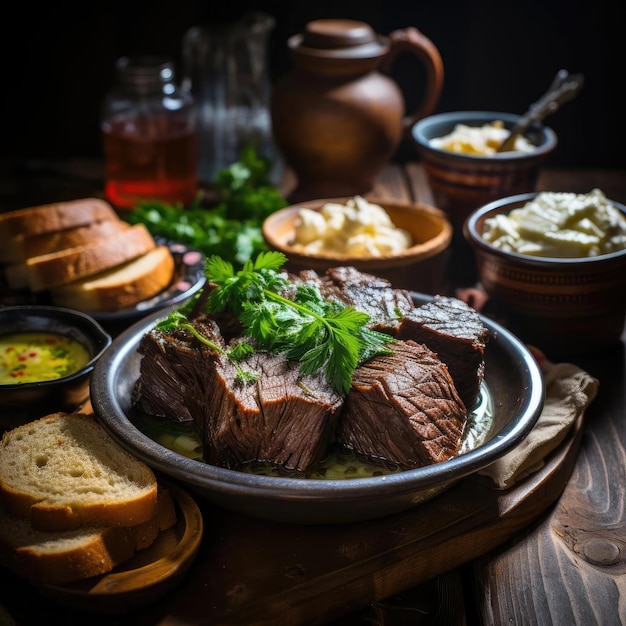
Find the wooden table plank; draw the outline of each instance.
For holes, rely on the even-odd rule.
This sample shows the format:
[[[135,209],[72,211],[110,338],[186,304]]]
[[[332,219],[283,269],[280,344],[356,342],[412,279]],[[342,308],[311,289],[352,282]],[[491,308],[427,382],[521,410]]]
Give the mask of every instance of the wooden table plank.
[[[528,623],[528,616],[532,616],[531,624],[544,625],[559,624],[612,626],[626,624],[626,405],[624,344],[609,353],[592,358],[580,359],[579,364],[600,381],[598,395],[587,411],[581,449],[571,478],[556,506],[540,523],[516,540],[504,545],[493,553],[478,559],[473,568],[475,577],[473,592],[483,624]]]

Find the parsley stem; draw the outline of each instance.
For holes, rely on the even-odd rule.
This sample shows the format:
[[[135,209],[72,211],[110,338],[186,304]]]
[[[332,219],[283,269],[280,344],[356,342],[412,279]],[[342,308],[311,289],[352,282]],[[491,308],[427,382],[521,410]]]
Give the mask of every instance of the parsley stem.
[[[242,367],[231,358],[231,354],[223,349],[218,345],[208,339],[196,330],[194,326],[187,322],[182,322],[178,321],[177,326],[185,329],[192,333],[198,340],[216,352],[220,355],[226,356],[233,365],[237,373],[237,378],[242,382],[255,382],[259,377],[259,373],[249,372],[245,371]]]
[[[226,352],[218,345],[208,339],[196,330],[194,326],[188,323],[179,323],[178,326],[187,330],[193,334],[197,339],[207,346],[212,349],[216,352],[221,355],[226,355]]]

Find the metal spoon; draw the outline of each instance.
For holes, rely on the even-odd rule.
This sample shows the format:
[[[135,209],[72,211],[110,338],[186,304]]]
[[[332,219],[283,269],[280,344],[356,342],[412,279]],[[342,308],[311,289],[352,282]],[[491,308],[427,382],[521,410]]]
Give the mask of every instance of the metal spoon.
[[[530,107],[513,128],[507,137],[498,148],[497,152],[513,151],[517,137],[524,134],[533,123],[539,122],[549,115],[557,111],[561,105],[570,100],[579,93],[584,83],[584,76],[580,74],[571,75],[562,68],[556,75],[552,83],[544,95]]]

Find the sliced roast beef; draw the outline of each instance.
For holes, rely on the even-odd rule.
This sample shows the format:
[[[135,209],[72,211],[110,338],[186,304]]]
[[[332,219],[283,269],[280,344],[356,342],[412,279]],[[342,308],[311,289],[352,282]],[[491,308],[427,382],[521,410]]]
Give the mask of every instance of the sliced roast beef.
[[[299,281],[319,283],[321,295],[327,299],[334,298],[341,302],[369,315],[371,321],[369,325],[372,329],[392,335],[396,335],[398,331],[401,317],[415,307],[414,303],[408,291],[392,288],[390,281],[362,272],[351,266],[343,266],[328,269],[325,275],[320,276],[315,272],[310,270],[301,272],[298,276]]]
[[[140,364],[140,374],[134,386],[131,401],[134,408],[146,414],[165,417],[177,422],[192,421],[198,410],[212,384],[210,377],[213,369],[205,366],[207,362],[216,358],[216,353],[193,337],[190,331],[183,329],[178,329],[165,333],[154,328],[142,337],[137,350],[142,356]],[[217,325],[209,318],[203,316],[194,320],[194,325],[200,333],[209,338],[220,347],[225,347]]]
[[[372,459],[394,464],[406,470],[447,460],[458,454],[467,418],[467,411],[457,392],[446,366],[426,346],[410,341],[397,341],[390,344],[391,354],[377,356],[358,367],[353,378],[352,386],[347,396],[338,431],[339,442],[347,448]]]
[[[142,355],[140,376],[133,390],[132,405],[140,411],[178,421],[194,420],[203,443],[205,461],[234,470],[252,462],[264,462],[292,472],[305,473],[316,466],[335,441],[367,458],[409,469],[447,460],[458,454],[467,418],[467,410],[476,400],[484,374],[484,351],[488,333],[477,313],[459,299],[439,297],[417,309],[408,291],[393,289],[389,282],[349,267],[330,268],[323,277],[310,270],[292,278],[294,286],[297,282],[315,283],[324,297],[333,298],[368,314],[372,320],[370,327],[397,337],[390,345],[390,353],[374,357],[356,369],[350,391],[345,398],[333,392],[322,373],[302,376],[299,362],[290,362],[283,356],[259,351],[236,363],[225,354],[205,345],[187,330],[179,329],[165,333],[153,329],[143,337],[138,350]],[[237,336],[239,330],[227,314],[216,318],[201,314],[190,322],[203,335],[225,350],[247,339]],[[242,369],[259,377],[246,382],[240,375]]]
[[[161,416],[177,421],[194,420],[203,444],[203,456],[207,462],[224,467],[237,468],[256,461],[299,472],[307,472],[327,453],[333,440],[338,416],[344,399],[332,390],[321,373],[312,376],[301,375],[299,362],[288,361],[284,356],[258,352],[234,364],[226,354],[221,354],[206,346],[186,330],[180,329],[166,333],[153,329],[143,337],[139,347],[142,357],[139,377],[133,391],[133,406],[144,413]],[[207,318],[192,320],[193,326],[202,334],[222,348],[233,347],[225,346],[217,325]],[[259,375],[255,382],[245,382],[239,371]]]
[[[406,314],[401,323],[398,334],[399,338],[413,340],[427,345],[447,365],[458,392],[466,407],[472,409],[480,393],[480,387],[484,377],[484,354],[488,336],[488,330],[484,325],[477,311],[462,301],[453,297],[437,296],[432,301],[413,309]]]
[[[234,364],[223,356],[216,363],[215,384],[205,407],[205,429],[204,456],[206,461],[213,464],[236,469],[248,463],[258,461],[298,472],[307,472],[327,453],[334,436],[338,416],[344,399],[331,390],[322,373],[312,376],[300,374],[300,363],[286,360],[283,356],[257,352],[238,365],[244,369],[261,375],[255,382],[240,383]]]

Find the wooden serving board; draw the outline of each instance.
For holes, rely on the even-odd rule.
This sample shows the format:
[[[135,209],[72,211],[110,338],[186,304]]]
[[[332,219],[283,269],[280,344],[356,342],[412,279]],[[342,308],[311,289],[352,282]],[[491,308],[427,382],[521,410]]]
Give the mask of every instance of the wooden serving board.
[[[486,477],[473,476],[463,480],[446,492],[412,510],[382,519],[343,526],[297,526],[257,520],[219,510],[205,510],[205,538],[198,558],[168,613],[159,624],[201,623],[239,625],[283,625],[322,624],[417,585],[458,567],[490,551],[526,527],[557,500],[571,475],[579,448],[582,428],[580,419],[564,442],[548,459],[540,471],[507,491],[498,491]],[[203,607],[197,604],[200,597],[207,598]]]

